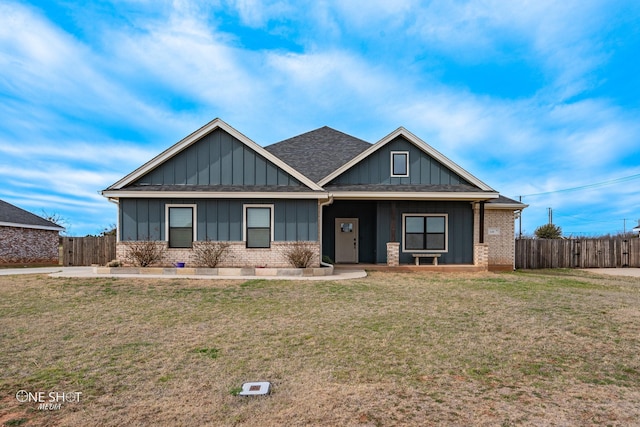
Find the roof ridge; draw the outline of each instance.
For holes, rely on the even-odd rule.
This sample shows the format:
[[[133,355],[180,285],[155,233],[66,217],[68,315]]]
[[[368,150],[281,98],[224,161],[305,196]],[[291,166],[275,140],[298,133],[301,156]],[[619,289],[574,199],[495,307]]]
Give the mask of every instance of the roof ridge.
[[[349,134],[340,130],[339,130],[327,125],[325,125],[318,128],[284,139],[273,143],[264,147],[270,147],[279,143],[289,141],[293,139],[301,137],[326,129],[330,130],[333,132],[341,134],[350,138],[364,142],[370,145],[372,144],[367,141]]]
[[[268,151],[282,160],[312,180],[316,182],[360,153],[371,147],[371,143],[325,125],[321,127],[263,147]]]

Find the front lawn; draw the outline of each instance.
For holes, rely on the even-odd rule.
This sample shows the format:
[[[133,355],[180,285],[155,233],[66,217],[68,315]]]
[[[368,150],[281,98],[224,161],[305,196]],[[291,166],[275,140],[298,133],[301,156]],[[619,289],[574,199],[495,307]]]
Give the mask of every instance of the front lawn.
[[[0,277],[0,423],[7,425],[107,425],[342,425],[630,425],[640,420],[640,281],[636,278],[602,277],[569,270],[493,274],[371,273],[368,278],[344,282],[116,279],[56,279],[41,275]],[[234,395],[245,381],[271,381],[274,390],[270,396],[246,398]],[[60,407],[40,407],[53,399]]]

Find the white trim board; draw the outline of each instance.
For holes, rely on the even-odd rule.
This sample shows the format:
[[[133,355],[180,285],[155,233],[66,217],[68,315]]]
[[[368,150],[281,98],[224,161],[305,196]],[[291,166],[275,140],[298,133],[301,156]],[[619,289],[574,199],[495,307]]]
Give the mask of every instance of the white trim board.
[[[65,227],[55,226],[44,226],[28,224],[23,224],[7,222],[0,222],[0,226],[10,227],[17,228],[36,229],[52,231],[58,231],[60,232],[65,230]]]
[[[223,199],[251,199],[255,198],[266,199],[326,199],[330,196],[325,192],[230,192],[186,191],[148,191],[106,190],[102,193],[104,197],[117,198],[172,198]]]

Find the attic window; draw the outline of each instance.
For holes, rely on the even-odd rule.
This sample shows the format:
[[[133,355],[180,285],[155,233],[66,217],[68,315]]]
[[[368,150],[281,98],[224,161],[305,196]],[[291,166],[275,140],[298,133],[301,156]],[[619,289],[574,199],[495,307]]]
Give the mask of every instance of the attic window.
[[[401,152],[397,151],[391,151],[391,177],[409,177],[409,168],[408,170],[409,162],[409,152],[405,151]]]

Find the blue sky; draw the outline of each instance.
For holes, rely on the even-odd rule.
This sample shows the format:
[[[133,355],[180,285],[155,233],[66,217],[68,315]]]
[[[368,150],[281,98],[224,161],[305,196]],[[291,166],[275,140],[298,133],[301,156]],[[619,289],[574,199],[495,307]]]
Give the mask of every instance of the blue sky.
[[[269,1],[247,0],[192,1],[128,0],[15,2],[0,0],[0,198],[35,213],[56,213],[67,220],[68,235],[96,234],[116,221],[116,209],[99,192],[213,118],[219,117],[259,144],[267,145],[326,125],[374,143],[402,125],[491,186],[512,199],[524,195],[523,231],[530,234],[548,220],[547,208],[553,208],[553,219],[566,234],[585,235],[620,232],[637,224],[640,211],[640,1],[421,1],[417,0],[319,1]]]

